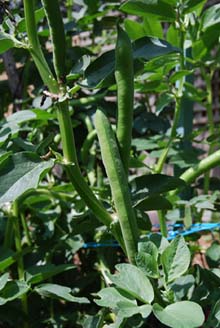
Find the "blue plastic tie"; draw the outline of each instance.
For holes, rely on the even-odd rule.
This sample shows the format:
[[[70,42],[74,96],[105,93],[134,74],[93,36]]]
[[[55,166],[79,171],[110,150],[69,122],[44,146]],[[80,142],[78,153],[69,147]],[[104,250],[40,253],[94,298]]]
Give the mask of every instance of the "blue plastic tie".
[[[173,229],[168,231],[168,235],[167,240],[173,240],[176,236],[180,235],[185,236],[189,235],[203,231],[210,231],[215,229],[220,228],[220,223],[196,223],[192,225],[189,229],[184,229],[184,224],[179,223],[177,224],[168,224],[167,227]],[[82,248],[102,248],[109,247],[113,248],[116,247],[120,247],[120,246],[116,241],[112,240],[109,240],[104,243],[90,242],[84,244]],[[158,228],[160,228],[158,224],[154,225],[152,226]],[[178,228],[177,230],[173,230],[174,228]],[[160,234],[160,232],[157,233]]]

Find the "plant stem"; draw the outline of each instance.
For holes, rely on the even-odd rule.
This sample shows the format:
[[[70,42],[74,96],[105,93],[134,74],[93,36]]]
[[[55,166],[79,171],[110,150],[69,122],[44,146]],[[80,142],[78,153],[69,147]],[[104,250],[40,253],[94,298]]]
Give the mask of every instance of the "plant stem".
[[[163,169],[164,163],[165,163],[171,146],[176,136],[176,131],[178,124],[180,116],[181,110],[181,100],[183,92],[185,78],[184,76],[179,80],[179,84],[178,88],[176,92],[176,103],[174,115],[173,122],[169,139],[166,147],[163,151],[155,167],[154,172],[157,173],[161,173]],[[184,69],[185,64],[184,49],[185,36],[185,32],[181,26],[180,29],[180,47],[182,51],[180,55],[180,65],[179,65],[181,70]]]
[[[86,165],[88,161],[89,155],[90,150],[97,136],[97,134],[96,130],[92,130],[87,136],[85,140],[81,149],[81,159],[84,165]]]
[[[28,246],[31,246],[32,244],[30,234],[27,223],[24,213],[21,213],[21,220],[24,231],[26,238]]]
[[[19,255],[17,260],[18,268],[18,274],[19,280],[23,280],[24,278],[24,265],[22,251],[21,234],[20,230],[19,213],[19,209],[18,200],[15,200],[13,204],[13,218],[14,230],[15,244],[16,250]],[[27,294],[23,294],[21,298],[22,306],[23,310],[26,315],[28,315],[28,311]],[[29,326],[27,322],[24,324],[24,328],[28,328]]]
[[[74,1],[75,0],[67,0],[66,2],[67,12],[67,16],[69,21],[73,20],[72,19],[72,12]]]
[[[220,164],[220,150],[216,151],[204,159],[199,162],[195,167],[192,167],[186,170],[179,178],[183,180],[188,184],[192,183],[201,175]],[[170,192],[170,195],[174,195],[177,194],[178,190],[177,190]]]
[[[182,179],[188,184],[194,182],[196,178],[203,174],[207,171],[215,167],[220,164],[220,150],[218,150],[199,162],[199,164],[192,168],[187,169],[180,177]]]
[[[83,97],[79,99],[74,99],[70,100],[70,104],[74,106],[86,106],[91,104],[96,103],[100,100],[104,99],[105,95],[106,97],[106,92],[102,92],[104,93],[101,93],[85,97]]]
[[[66,73],[66,67],[65,63],[66,59],[66,53],[65,48],[66,50],[65,34],[64,27],[62,19],[60,12],[59,2],[56,0],[50,1],[52,0],[42,0],[42,3],[44,7],[48,22],[53,46],[53,63],[57,78],[59,83],[60,83],[64,82]]]
[[[12,244],[13,234],[13,220],[11,216],[9,214],[8,216],[6,226],[5,234],[4,239],[4,248],[11,248]]]
[[[24,11],[25,15],[26,27],[30,49],[29,49],[32,56],[40,74],[42,79],[45,84],[50,90],[50,91],[54,93],[58,93],[59,92],[59,88],[57,82],[53,76],[53,75],[47,63],[42,51],[38,37],[36,29],[36,25],[34,11],[34,1],[32,0],[25,0],[23,1],[24,5]]]
[[[212,70],[210,73],[206,72],[204,67],[201,67],[202,74],[205,82],[206,82],[207,96],[207,102],[206,106],[207,110],[208,122],[209,132],[210,136],[214,134],[215,133],[215,129],[213,113],[212,106],[212,87],[211,83],[213,74]],[[210,178],[210,171],[209,171],[205,173],[204,178],[204,193],[207,194],[209,190]],[[209,150],[208,155],[211,155],[213,153],[214,149],[213,143],[212,145],[211,143]]]
[[[72,124],[69,112],[68,103],[66,99],[65,101],[56,103],[57,113],[60,129],[62,143],[63,147],[64,162],[71,182],[74,186],[76,190],[88,206],[94,213],[100,221],[108,227],[110,227],[112,220],[111,215],[106,210],[100,201],[96,197],[85,181],[80,171],[76,154],[76,150]],[[36,24],[34,14],[34,0],[24,0],[25,15],[27,32],[29,40],[31,53],[44,83],[46,84],[51,92],[58,94],[64,94],[65,86],[61,85],[54,79],[42,52],[38,38],[36,28]],[[119,231],[113,235],[118,241],[122,240]],[[52,19],[56,21],[56,16],[47,15]],[[60,31],[57,27],[53,32],[53,36],[56,31]],[[54,21],[51,27],[50,23],[50,28],[54,28]],[[57,50],[58,45],[54,48]],[[57,40],[56,36],[53,40]],[[57,56],[55,52],[53,56]],[[61,63],[57,59],[57,63]],[[58,22],[62,22],[59,19]]]
[[[160,210],[159,212],[158,210],[158,216],[160,228],[161,233],[163,237],[167,238],[167,234],[168,234],[167,230],[166,221],[164,215],[165,214],[164,211]]]

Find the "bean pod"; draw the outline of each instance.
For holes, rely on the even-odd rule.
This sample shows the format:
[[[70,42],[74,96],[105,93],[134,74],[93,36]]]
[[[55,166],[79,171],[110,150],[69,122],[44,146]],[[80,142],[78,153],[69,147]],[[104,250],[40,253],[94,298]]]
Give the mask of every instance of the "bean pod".
[[[138,236],[138,230],[135,216],[134,211],[132,207],[127,179],[124,168],[122,163],[117,144],[115,136],[113,131],[111,125],[106,116],[101,110],[97,110],[95,117],[95,125],[101,149],[102,157],[110,185],[113,199],[116,210],[120,224],[128,258],[131,263],[135,263],[135,258],[136,248]]]
[[[115,75],[117,87],[117,132],[116,132],[119,145],[119,149],[121,157],[124,167],[126,174],[129,167],[130,152],[132,132],[133,114],[134,90],[134,80],[133,59],[131,42],[127,34],[123,29],[118,26],[118,34],[116,46],[115,56],[116,62],[115,71]]]

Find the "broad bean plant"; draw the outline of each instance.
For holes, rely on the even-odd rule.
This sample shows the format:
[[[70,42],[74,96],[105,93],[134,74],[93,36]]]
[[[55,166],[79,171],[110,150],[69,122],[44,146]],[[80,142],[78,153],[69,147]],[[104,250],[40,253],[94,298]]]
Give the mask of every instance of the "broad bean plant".
[[[185,239],[180,235],[168,242],[168,221],[176,222],[183,228],[189,229],[194,221],[200,222],[205,210],[219,211],[218,179],[214,181],[209,172],[220,164],[218,129],[214,119],[212,82],[219,69],[220,52],[219,43],[219,4],[210,5],[208,0],[139,0],[135,1],[73,0],[24,0],[12,2],[0,1],[0,86],[0,268],[0,324],[4,327],[94,327],[128,327],[219,328],[219,301],[220,257],[218,232],[212,234],[214,239],[207,247],[204,267],[191,264],[199,250],[198,235]],[[193,111],[196,104],[205,107],[208,129],[193,130]],[[159,228],[158,233],[152,233],[152,223],[148,215],[149,210],[157,213]],[[205,83],[204,88],[197,88],[194,80],[199,77]],[[194,144],[206,145],[205,152]],[[208,133],[206,139],[198,139],[204,132]]]

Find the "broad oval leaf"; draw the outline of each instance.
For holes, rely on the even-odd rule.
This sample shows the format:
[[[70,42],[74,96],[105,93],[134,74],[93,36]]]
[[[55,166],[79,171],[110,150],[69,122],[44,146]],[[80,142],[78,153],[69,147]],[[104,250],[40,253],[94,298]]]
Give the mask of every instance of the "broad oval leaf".
[[[194,276],[189,274],[180,277],[176,279],[175,280],[171,285],[171,288],[175,294],[175,296],[177,301],[181,301],[184,297],[185,298],[189,299],[189,295],[188,295],[190,292],[190,296],[191,295],[193,287],[195,283],[195,278],[193,277]]]
[[[133,15],[146,16],[144,17],[153,16],[156,18],[161,21],[174,21],[176,17],[174,8],[169,4],[171,3],[172,5],[172,1],[169,1],[169,3],[166,3],[166,1],[160,0],[154,1],[138,0],[129,0],[122,4],[120,8],[121,10]]]
[[[162,254],[161,259],[162,264],[165,275],[165,278],[167,282],[171,282],[172,281],[180,276],[185,273],[189,266],[190,262],[190,252],[187,246],[183,237],[178,235],[164,251]]]
[[[178,188],[182,188],[186,186],[186,185],[185,181],[181,180],[181,179],[161,174],[148,174],[150,175],[146,175],[140,176],[134,179],[131,183],[133,192],[137,192],[136,191],[144,193],[148,195],[165,193],[169,191],[174,190]]]
[[[215,4],[217,5],[213,5],[205,11],[204,11],[201,22],[202,30],[206,30],[206,29],[211,27],[212,26],[220,23],[220,4]]]
[[[27,282],[28,283],[33,284],[41,282],[56,275],[65,271],[70,270],[75,268],[75,266],[71,264],[67,264],[57,265],[57,266],[53,264],[45,264],[47,265],[43,265],[35,266],[31,267],[25,271],[25,279]]]
[[[155,195],[147,197],[138,194],[136,199],[136,196],[135,198],[135,202],[133,206],[137,209],[144,211],[159,210],[168,210],[172,209],[172,204],[164,197],[159,195]]]
[[[119,302],[118,305],[119,310],[118,315],[118,317],[124,318],[128,318],[136,314],[140,314],[143,318],[147,318],[150,314],[152,310],[152,306],[148,304],[147,304],[140,306],[136,306],[129,303]]]
[[[1,54],[12,48],[17,46],[19,42],[17,41],[16,43],[16,39],[14,39],[11,35],[4,32],[0,31],[0,54]]]
[[[39,109],[36,109],[32,110],[25,110],[19,111],[11,115],[1,124],[0,133],[0,143],[2,143],[6,141],[9,137],[10,136],[16,135],[19,131],[22,131],[29,128],[30,127],[26,128],[20,125],[23,123],[34,120],[44,120],[46,121],[50,119],[55,118],[55,115]]]
[[[174,47],[167,42],[158,38],[150,37],[142,37],[142,38],[135,40],[132,45],[133,47],[133,55],[134,59],[139,59],[148,60],[174,52],[179,52],[178,48]]]
[[[106,52],[99,57],[94,61],[86,68],[83,81],[78,84],[88,88],[102,88],[111,85],[115,83],[114,73],[115,65],[115,50],[111,50]],[[134,68],[135,72],[140,70],[140,59],[145,61],[160,56],[175,52],[180,52],[177,48],[172,46],[167,42],[163,40],[156,38],[147,37],[143,37],[133,42],[132,46],[133,48]]]
[[[27,293],[30,287],[28,286],[26,282],[22,281],[9,281],[5,286],[0,292],[0,305],[3,305],[7,303],[8,302],[20,297],[24,294]]]
[[[9,278],[9,273],[4,273],[0,278],[0,290],[2,290],[5,286],[6,285]]]
[[[14,37],[10,34],[6,33],[2,31],[0,31],[0,54],[1,54],[14,47],[21,48],[26,48],[26,45],[21,42]]]
[[[53,167],[54,163],[53,160],[43,161],[39,156],[34,153],[30,152],[20,152],[8,157],[4,161],[0,163],[0,205],[9,202],[13,201],[27,191],[36,188],[38,185],[39,181],[46,172]]]
[[[47,283],[49,284],[43,284],[39,286],[37,286],[34,290],[39,294],[45,297],[48,297],[58,299],[62,299],[70,302],[83,303],[85,304],[90,303],[88,299],[84,297],[76,297],[71,294],[71,288],[70,288],[56,284],[51,284]]]
[[[138,253],[136,256],[136,263],[139,268],[148,276],[152,278],[159,278],[159,274],[157,261],[158,257],[158,250],[156,246],[153,242],[149,241],[145,241],[147,242],[142,242],[138,243]]]
[[[150,303],[153,301],[154,297],[154,293],[153,288],[149,280],[141,270],[135,266],[130,264],[119,264],[115,266],[118,272],[119,273],[112,275],[108,274],[109,277],[112,282],[118,287],[124,290],[134,297],[144,303]]]
[[[205,318],[201,306],[193,302],[187,301],[183,301],[181,302],[177,302],[173,304],[169,305],[165,308],[162,308],[159,304],[155,303],[153,306],[153,312],[155,316],[156,316],[158,320],[169,327],[176,328],[192,328],[201,327],[203,323]]]
[[[99,57],[87,67],[86,71],[85,69],[84,80],[79,84],[85,87],[91,88],[98,87],[96,88],[103,87],[104,87],[110,84],[114,84],[114,78],[115,56],[115,52],[116,51],[112,50],[103,54]]]
[[[137,306],[137,303],[134,297],[131,297],[131,295],[117,288],[112,287],[108,287],[101,290],[101,291],[97,293],[97,296],[101,298],[99,299],[94,300],[96,304],[100,306],[107,307],[114,309],[116,309],[118,308],[118,304],[121,303],[127,304],[127,306]]]

